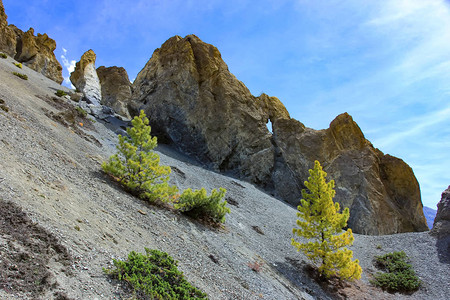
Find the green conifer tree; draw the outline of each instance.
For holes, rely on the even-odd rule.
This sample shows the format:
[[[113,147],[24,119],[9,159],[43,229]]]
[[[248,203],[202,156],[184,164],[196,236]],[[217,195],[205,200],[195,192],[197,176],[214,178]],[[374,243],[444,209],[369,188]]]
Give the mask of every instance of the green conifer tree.
[[[141,198],[152,202],[157,201],[168,202],[178,190],[176,186],[170,186],[168,182],[171,171],[170,166],[163,166],[159,165],[160,161],[159,155],[153,151],[157,144],[157,138],[151,136],[151,128],[143,110],[141,110],[140,115],[135,117],[132,121],[132,127],[127,129],[127,133],[129,137],[118,135],[119,143],[117,146],[118,152],[110,157],[108,161],[103,163],[102,167],[105,172],[117,178],[117,180],[133,194]]]
[[[315,161],[314,169],[310,169],[308,180],[304,183],[307,189],[303,189],[301,203],[298,207],[297,219],[296,223],[299,228],[294,228],[292,232],[296,235],[311,240],[306,243],[298,242],[292,237],[292,245],[296,247],[297,251],[301,251],[319,267],[318,269],[321,276],[326,278],[335,275],[343,279],[360,279],[362,271],[358,260],[352,261],[353,252],[345,247],[352,244],[354,240],[351,228],[343,232],[343,228],[346,226],[349,216],[349,209],[345,208],[342,213],[339,213],[340,208],[339,203],[334,203],[332,199],[335,195],[334,186],[334,181],[332,180],[327,183],[325,178],[327,174],[323,171],[319,162]]]

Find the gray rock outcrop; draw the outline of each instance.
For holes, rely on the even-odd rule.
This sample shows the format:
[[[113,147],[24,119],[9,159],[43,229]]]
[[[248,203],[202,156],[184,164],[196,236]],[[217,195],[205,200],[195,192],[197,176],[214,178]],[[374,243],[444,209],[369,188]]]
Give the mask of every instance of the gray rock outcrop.
[[[171,38],[156,50],[133,84],[133,94],[130,106],[132,116],[142,108],[149,117],[153,134],[157,135],[160,142],[172,143],[184,151],[196,157],[218,171],[233,173],[262,187],[295,206],[299,204],[303,183],[308,177],[308,169],[313,167],[314,160],[319,160],[331,178],[336,181],[336,199],[342,206],[350,208],[349,226],[357,233],[377,235],[411,231],[424,231],[428,229],[422,209],[419,186],[411,168],[400,159],[384,154],[367,141],[359,127],[347,113],[338,116],[326,130],[314,130],[291,118],[283,104],[276,98],[263,94],[258,97],[253,96],[243,83],[230,73],[217,48],[203,42],[196,36],[190,35],[183,38],[176,36]],[[273,134],[267,129],[266,122],[272,121]]]
[[[86,101],[96,107],[99,107],[101,102],[101,88],[99,79],[95,67],[96,55],[93,50],[90,49],[83,54],[79,62],[76,63],[75,69],[70,75],[70,80],[77,89],[82,92]]]
[[[431,233],[432,234],[439,237],[450,237],[450,185],[442,194],[441,199],[437,206],[438,208]]]
[[[128,104],[131,98],[131,84],[128,75],[126,71],[123,67],[107,67],[101,66],[96,70],[100,82],[101,88],[101,104],[111,107],[115,112],[127,118],[131,118],[128,109]]]

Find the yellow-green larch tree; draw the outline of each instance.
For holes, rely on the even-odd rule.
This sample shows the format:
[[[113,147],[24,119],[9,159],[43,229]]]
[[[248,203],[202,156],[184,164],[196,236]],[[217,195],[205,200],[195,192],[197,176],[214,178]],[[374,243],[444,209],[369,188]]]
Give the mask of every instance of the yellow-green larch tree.
[[[308,180],[304,183],[307,189],[303,189],[301,202],[298,208],[296,225],[297,223],[298,228],[293,228],[294,235],[308,239],[308,242],[298,242],[292,237],[292,245],[297,248],[297,251],[301,251],[318,266],[319,274],[323,277],[328,278],[332,276],[337,276],[342,279],[360,279],[362,271],[358,260],[352,261],[353,256],[353,252],[344,246],[353,244],[354,238],[351,229],[343,230],[346,225],[349,218],[349,209],[345,208],[340,214],[340,206],[338,202],[334,203],[333,198],[335,195],[334,184],[333,180],[326,182],[326,172],[322,168],[319,162],[315,160],[314,168],[309,170],[309,175]]]

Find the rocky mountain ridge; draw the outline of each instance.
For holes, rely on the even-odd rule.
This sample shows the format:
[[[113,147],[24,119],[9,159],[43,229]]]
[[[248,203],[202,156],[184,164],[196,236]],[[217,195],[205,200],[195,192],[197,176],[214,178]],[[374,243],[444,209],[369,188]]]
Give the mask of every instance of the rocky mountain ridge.
[[[326,130],[316,130],[306,127],[300,122],[292,118],[279,99],[264,94],[258,97],[253,96],[243,83],[230,73],[217,48],[202,41],[193,34],[182,38],[178,36],[170,38],[156,51],[133,83],[133,92],[129,106],[133,116],[142,108],[149,117],[154,132],[161,141],[173,144],[180,149],[206,163],[216,171],[229,172],[262,187],[295,206],[299,203],[300,193],[314,160],[319,160],[331,177],[336,181],[337,193],[335,200],[350,208],[349,226],[356,232],[375,235],[428,230],[423,212],[419,185],[411,168],[402,160],[383,153],[366,140],[359,127],[347,113],[339,115]],[[270,120],[272,124],[273,134],[268,131],[266,124]]]
[[[424,214],[426,218],[428,227],[431,229],[433,226],[434,220],[436,216],[437,210],[429,207],[424,206]]]

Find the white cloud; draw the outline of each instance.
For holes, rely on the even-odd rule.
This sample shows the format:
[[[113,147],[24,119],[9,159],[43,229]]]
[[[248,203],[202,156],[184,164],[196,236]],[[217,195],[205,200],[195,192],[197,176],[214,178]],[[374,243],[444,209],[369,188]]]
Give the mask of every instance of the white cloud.
[[[76,61],[74,60],[69,61],[66,57],[67,51],[65,48],[62,48],[64,54],[62,55],[61,56],[62,61],[65,68],[68,73],[68,75],[66,76],[64,76],[64,81],[66,84],[70,84],[72,88],[75,88],[70,81],[70,73],[72,73],[75,69]]]
[[[437,124],[442,123],[442,127],[446,126],[445,122],[446,123],[450,117],[450,107],[446,108],[415,119],[410,119],[408,123],[414,124],[416,125],[406,126],[407,129],[402,131],[398,131],[388,136],[383,137],[383,138],[376,142],[376,145],[384,148],[396,143],[401,143],[408,139],[412,138],[417,135],[421,134],[427,129]]]

